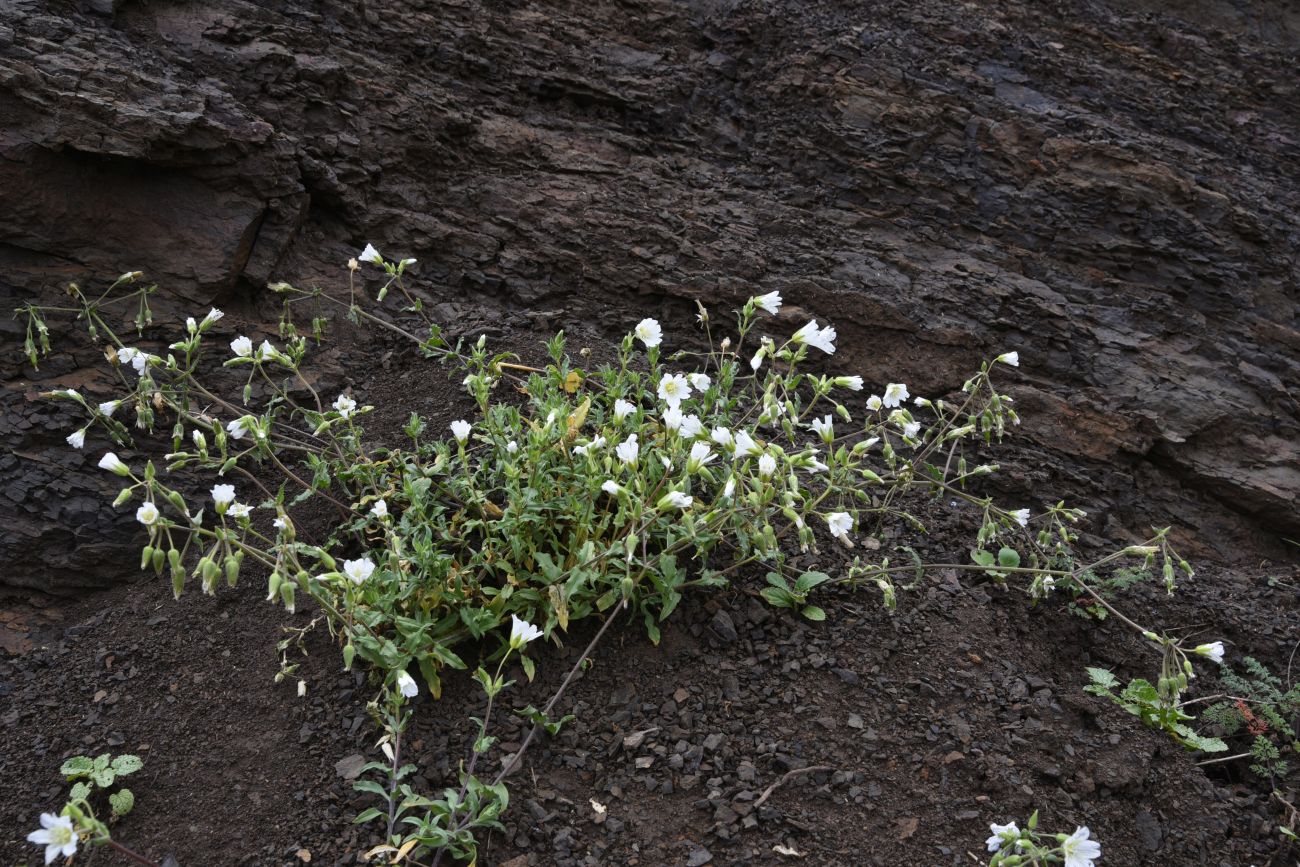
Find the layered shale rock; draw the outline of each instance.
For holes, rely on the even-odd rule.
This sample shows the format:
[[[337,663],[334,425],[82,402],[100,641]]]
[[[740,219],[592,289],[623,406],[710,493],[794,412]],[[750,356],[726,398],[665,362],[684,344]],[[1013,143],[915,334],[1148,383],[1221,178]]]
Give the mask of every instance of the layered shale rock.
[[[1201,554],[1276,553],[1277,536],[1300,534],[1300,414],[1295,391],[1299,366],[1300,98],[1294,73],[1300,36],[1288,5],[1116,0],[1065,6],[1044,0],[972,4],[698,0],[534,3],[475,0],[43,2],[11,0],[0,16],[0,297],[11,302],[56,297],[61,284],[142,268],[167,289],[173,312],[194,312],[210,301],[256,309],[267,278],[338,285],[341,263],[365,241],[420,259],[418,285],[439,299],[512,311],[564,310],[618,332],[643,308],[685,321],[697,297],[723,310],[750,292],[780,290],[791,304],[841,327],[841,364],[878,381],[906,379],[917,393],[951,390],[981,357],[1016,347],[1025,361],[1014,386],[1039,458],[1021,474],[1022,494],[1060,490],[1089,496],[1102,532],[1178,523]],[[106,506],[65,501],[101,486],[61,444],[71,421],[29,399],[39,389],[85,376],[96,354],[84,347],[34,373],[5,352],[5,446],[0,507],[17,518],[2,530],[8,583],[63,588],[110,579],[129,568],[130,550]]]

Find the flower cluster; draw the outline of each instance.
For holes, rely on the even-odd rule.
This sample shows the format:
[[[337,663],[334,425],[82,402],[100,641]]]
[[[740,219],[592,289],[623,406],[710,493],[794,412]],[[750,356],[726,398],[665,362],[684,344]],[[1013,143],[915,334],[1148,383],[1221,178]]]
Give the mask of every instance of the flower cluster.
[[[1040,864],[1059,863],[1066,867],[1093,867],[1101,855],[1101,845],[1091,837],[1089,827],[1079,827],[1071,834],[1046,834],[1037,831],[1038,813],[1034,812],[1023,831],[1014,821],[1006,824],[990,823],[990,834],[986,842],[988,851],[995,854],[989,867],[1029,867]]]

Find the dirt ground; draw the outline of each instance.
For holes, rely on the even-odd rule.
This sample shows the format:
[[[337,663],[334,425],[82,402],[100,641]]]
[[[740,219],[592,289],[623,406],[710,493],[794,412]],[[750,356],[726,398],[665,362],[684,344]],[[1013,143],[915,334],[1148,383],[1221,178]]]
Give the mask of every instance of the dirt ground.
[[[1170,597],[1155,583],[1130,587],[1116,601],[1153,625],[1227,643],[1230,661],[1250,654],[1292,683],[1300,674],[1300,499],[1300,324],[1298,19],[1291,4],[1193,0],[810,2],[803,0],[274,0],[12,0],[0,20],[0,232],[0,301],[62,300],[65,284],[141,267],[163,284],[158,321],[223,307],[218,336],[274,337],[279,310],[262,288],[271,278],[338,288],[346,259],[371,240],[391,255],[419,257],[411,282],[446,328],[540,360],[540,341],[563,327],[572,348],[608,346],[644,315],[661,318],[669,335],[689,334],[697,298],[723,313],[750,293],[782,291],[791,310],[841,326],[835,369],[937,396],[958,386],[977,360],[1015,347],[1024,359],[1007,383],[1026,419],[1019,438],[989,452],[1003,468],[986,489],[1008,503],[1039,508],[1063,497],[1088,510],[1083,547],[1100,553],[1166,523],[1199,572]],[[1148,678],[1159,661],[1127,632],[969,576],[934,572],[886,612],[874,588],[826,590],[827,621],[811,624],[762,605],[759,576],[740,572],[730,589],[688,597],[653,647],[638,623],[616,624],[558,707],[577,720],[531,750],[514,778],[505,831],[489,838],[480,865],[973,865],[982,863],[987,826],[1040,812],[1046,829],[1093,828],[1108,867],[1296,867],[1300,848],[1281,837],[1275,789],[1299,804],[1297,776],[1262,781],[1240,761],[1210,765],[1083,688],[1088,664]],[[0,332],[0,864],[37,865],[41,853],[22,839],[67,790],[56,771],[66,756],[107,751],[140,754],[136,809],[115,831],[123,843],[186,867],[356,865],[376,834],[350,820],[371,803],[347,778],[362,759],[377,759],[366,672],[348,673],[324,629],[309,634],[305,697],[274,681],[282,632],[314,620],[265,603],[259,576],[209,598],[134,572],[138,525],[107,507],[116,489],[93,465],[105,442],[69,450],[70,413],[35,396],[59,384],[105,395],[98,348],[71,344],[33,371],[19,354],[22,323],[3,319]],[[391,437],[412,410],[439,428],[461,413],[455,381],[390,337],[336,323],[312,370],[319,388],[379,405],[376,434]],[[440,702],[421,695],[409,746],[425,790],[454,783],[480,700],[469,679],[452,677]],[[930,561],[966,560],[976,516],[938,502],[916,547]],[[515,707],[546,699],[598,625],[581,623],[562,646],[537,650],[538,681],[509,694]],[[494,765],[524,737],[515,725],[488,759]],[[828,546],[810,565],[842,571],[842,555]],[[1219,691],[1206,665],[1195,694]],[[77,863],[125,863],[106,851]]]
[[[1082,692],[1085,665],[1113,666],[1121,675],[1150,676],[1158,660],[1126,631],[1072,614],[1061,597],[1032,609],[1024,596],[973,577],[934,572],[887,613],[875,588],[831,590],[821,600],[831,616],[819,625],[770,609],[758,597],[759,578],[742,574],[727,591],[691,596],[653,647],[638,623],[617,624],[558,708],[578,718],[557,737],[537,744],[513,778],[506,833],[492,835],[479,863],[512,865],[709,864],[961,865],[978,863],[988,822],[1024,818],[1036,808],[1049,829],[1087,824],[1102,843],[1107,865],[1291,865],[1299,852],[1282,844],[1268,786],[1237,762],[1198,768],[1197,758],[1116,708]],[[13,806],[0,821],[0,857],[10,864],[36,863],[22,836],[64,791],[56,769],[66,755],[109,750],[142,755],[146,769],[132,780],[139,806],[117,831],[122,840],[156,857],[173,853],[182,865],[352,864],[376,840],[372,830],[348,824],[370,802],[344,778],[350,765],[378,756],[364,704],[374,693],[363,672],[346,673],[324,630],[312,632],[302,670],[309,694],[273,682],[281,628],[310,623],[311,610],[291,616],[264,601],[256,578],[209,598],[193,592],[174,602],[167,582],[146,578],[85,598],[54,603],[36,596],[13,608],[26,649],[0,662],[4,748],[0,761],[0,802]],[[1205,563],[1171,598],[1156,584],[1131,587],[1118,601],[1155,625],[1227,640],[1230,657],[1251,654],[1282,673],[1296,647],[1299,569],[1280,562],[1242,568]],[[365,342],[386,363],[354,371],[348,381],[361,398],[385,408],[372,426],[382,438],[414,408],[438,427],[461,411],[443,370],[388,339],[340,330],[341,352]],[[467,678],[452,678],[440,702],[421,695],[408,745],[420,788],[436,789],[454,782],[480,698]],[[917,543],[929,561],[963,560],[978,517],[941,503],[924,505],[930,532]],[[563,647],[541,650],[538,682],[511,694],[514,707],[545,700],[596,628],[582,623]],[[1053,455],[1008,444],[994,451],[1006,468],[1002,494],[1023,499]],[[540,329],[498,325],[495,340],[540,357]],[[507,726],[491,762],[516,749],[524,730]],[[828,546],[807,564],[842,570],[843,556]],[[1094,534],[1105,518],[1093,516],[1083,542],[1098,551],[1111,541]],[[599,337],[574,321],[571,348]],[[1213,672],[1205,670],[1200,695],[1214,691]],[[880,541],[891,545],[901,528],[885,527]]]

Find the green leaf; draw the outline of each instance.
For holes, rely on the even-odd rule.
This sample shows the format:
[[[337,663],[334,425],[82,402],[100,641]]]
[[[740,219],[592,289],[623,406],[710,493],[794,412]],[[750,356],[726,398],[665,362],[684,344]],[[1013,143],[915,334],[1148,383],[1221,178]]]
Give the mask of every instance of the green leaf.
[[[358,780],[353,783],[354,790],[374,794],[382,798],[387,798],[388,794],[384,787],[372,780]]]
[[[981,566],[990,567],[996,566],[997,562],[994,556],[991,552],[981,549],[975,549],[970,552],[973,562]]]
[[[353,821],[354,824],[361,824],[371,821],[384,815],[380,810],[372,807],[365,810],[356,817]]]
[[[760,594],[770,605],[780,608],[792,608],[796,606],[796,601],[789,591],[775,587],[768,587],[761,590]]]
[[[1021,560],[1020,555],[1015,549],[1008,547],[1002,547],[998,554],[998,564],[1005,568],[1015,568],[1019,567]]]
[[[808,605],[803,608],[802,615],[812,621],[820,622],[826,620],[826,612],[821,608],[814,605]]]
[[[91,785],[86,782],[82,781],[74,784],[69,795],[69,800],[74,801],[84,800],[89,797],[92,791]]]
[[[118,776],[125,776],[140,770],[143,766],[143,761],[138,757],[134,755],[125,754],[118,756],[112,760],[111,767]]]
[[[1093,684],[1108,690],[1118,686],[1120,682],[1116,676],[1110,671],[1106,669],[1095,667],[1087,667],[1086,670]]]
[[[817,586],[825,582],[830,580],[830,576],[825,573],[817,571],[808,571],[801,574],[797,580],[794,588],[805,593]]]
[[[124,816],[130,813],[134,806],[135,801],[134,796],[131,790],[123,788],[117,792],[110,795],[108,799],[113,813],[119,817]]]
[[[89,757],[83,756],[79,756],[68,759],[61,767],[59,772],[71,780],[80,777],[89,775],[94,767],[94,762]]]

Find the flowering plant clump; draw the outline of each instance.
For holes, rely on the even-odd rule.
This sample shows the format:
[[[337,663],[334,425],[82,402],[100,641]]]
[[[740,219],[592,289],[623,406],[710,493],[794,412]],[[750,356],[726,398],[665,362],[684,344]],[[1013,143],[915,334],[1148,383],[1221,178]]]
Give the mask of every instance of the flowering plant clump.
[[[1065,867],[1093,867],[1101,855],[1101,847],[1087,827],[1079,827],[1071,834],[1048,834],[1037,831],[1038,813],[1034,812],[1027,821],[1025,830],[1020,829],[1014,821],[1007,824],[990,823],[990,835],[986,842],[988,851],[995,854],[988,867],[1042,867],[1046,865],[1061,864]]]
[[[75,308],[26,307],[31,363],[49,350],[47,315],[75,312],[102,345],[123,392],[98,404],[67,388],[48,395],[81,406],[89,418],[68,440],[77,449],[101,433],[118,448],[133,445],[124,418],[133,412],[137,430],[169,430],[171,448],[160,464],[103,454],[98,466],[124,480],[114,505],[131,507],[146,536],[140,566],[169,576],[177,597],[190,585],[210,594],[254,567],[267,577],[267,598],[293,612],[302,594],[311,598],[338,639],[345,667],[361,659],[382,675],[385,693],[374,714],[391,737],[404,726],[402,703],[418,692],[414,669],[436,698],[445,669],[470,667],[461,654],[472,641],[497,663],[497,675],[477,670],[489,707],[504,688],[500,665],[514,654],[528,679],[536,672],[529,645],[539,637],[558,642],[577,620],[633,613],[654,640],[689,588],[719,587],[746,566],[766,574],[765,600],[818,621],[827,613],[810,598],[832,583],[874,586],[892,609],[898,575],[938,567],[982,574],[1001,584],[1019,581],[1034,602],[1064,587],[1152,637],[1091,589],[1090,576],[1124,558],[1162,559],[1166,577],[1191,568],[1171,549],[1165,532],[1082,567],[1075,562],[1073,525],[1084,513],[1059,503],[1042,511],[1001,507],[970,489],[997,466],[970,461],[971,447],[999,439],[1020,417],[994,381],[1000,370],[1021,364],[1014,350],[983,364],[953,399],[926,399],[898,381],[865,398],[862,376],[824,374],[816,367],[836,352],[837,329],[813,319],[784,337],[770,333],[784,300],[775,292],[751,297],[737,310],[734,330],[718,335],[709,311],[699,308],[700,338],[684,342],[647,317],[612,348],[613,362],[588,370],[569,356],[563,332],[548,342],[542,367],[488,351],[485,339],[450,345],[433,323],[419,336],[360,304],[357,282],[365,266],[383,274],[378,301],[395,288],[418,316],[423,306],[402,283],[412,258],[391,263],[370,245],[349,264],[349,299],[279,283],[269,287],[286,299],[280,344],[243,335],[215,338],[220,310],[187,321],[180,337],[158,353],[124,343],[109,322],[110,305],[138,302],[137,333],[153,321],[138,271],[125,274],[96,299],[71,286]],[[323,335],[322,305],[337,305],[352,322],[375,325],[412,339],[425,355],[455,367],[475,412],[435,423],[411,412],[401,442],[375,442],[365,427],[375,408],[360,394],[320,395],[305,371],[310,346],[289,315],[301,301],[317,304],[311,334]],[[923,564],[910,547],[902,564],[861,543],[890,521],[924,532],[924,524],[908,510],[909,492],[964,501],[981,517],[970,563]],[[390,842],[402,804],[419,806],[420,847],[470,853],[473,827],[489,826],[505,802],[504,790],[464,772],[461,789],[439,802],[398,798],[402,767],[393,758],[387,798]],[[299,534],[299,505],[311,498],[335,511],[331,529],[321,539]],[[542,710],[527,709],[536,731],[562,725],[549,717],[559,693]],[[172,478],[181,473],[211,489],[200,498],[185,494]],[[826,544],[857,554],[850,567],[837,569]],[[470,761],[492,748],[483,722]],[[822,570],[794,568],[795,556],[827,562]],[[1176,642],[1155,636],[1164,653],[1188,653]]]

